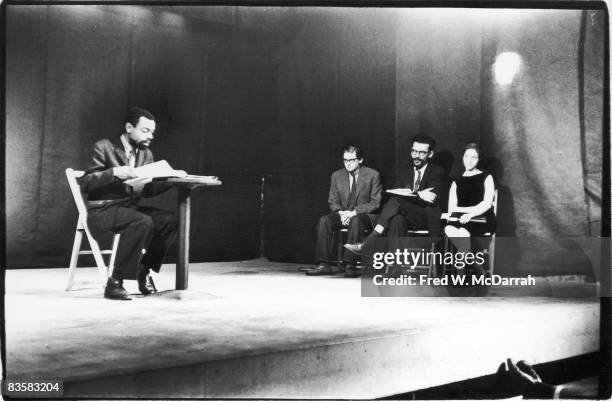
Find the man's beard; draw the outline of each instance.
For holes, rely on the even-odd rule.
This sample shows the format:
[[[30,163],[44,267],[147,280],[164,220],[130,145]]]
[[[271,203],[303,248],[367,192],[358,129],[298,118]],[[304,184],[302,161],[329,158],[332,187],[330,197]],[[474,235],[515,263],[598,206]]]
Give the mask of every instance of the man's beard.
[[[143,150],[148,148],[150,143],[150,141],[144,140],[138,142],[134,141],[136,140],[130,139],[129,140],[130,145],[134,148],[138,148],[139,150]]]
[[[148,148],[150,144],[150,141],[142,141],[138,142],[137,146],[139,150],[144,150]]]
[[[421,163],[418,166],[420,167],[426,164],[427,162],[427,160],[417,159],[413,158],[413,166],[417,167],[417,161]]]

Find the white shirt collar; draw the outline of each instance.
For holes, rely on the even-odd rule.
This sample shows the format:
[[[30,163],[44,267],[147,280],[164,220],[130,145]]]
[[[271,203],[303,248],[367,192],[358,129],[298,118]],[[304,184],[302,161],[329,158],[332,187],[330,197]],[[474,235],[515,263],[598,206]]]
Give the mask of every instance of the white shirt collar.
[[[121,143],[123,144],[124,150],[127,156],[129,157],[132,153],[132,151],[135,157],[137,149],[136,150],[132,147],[127,138],[126,134],[122,134],[120,137]]]
[[[424,165],[424,166],[419,169],[417,169],[414,165],[413,168],[414,172],[416,175],[417,171],[420,171],[422,175],[423,173],[424,175],[425,170],[429,164],[429,161],[428,163]]]

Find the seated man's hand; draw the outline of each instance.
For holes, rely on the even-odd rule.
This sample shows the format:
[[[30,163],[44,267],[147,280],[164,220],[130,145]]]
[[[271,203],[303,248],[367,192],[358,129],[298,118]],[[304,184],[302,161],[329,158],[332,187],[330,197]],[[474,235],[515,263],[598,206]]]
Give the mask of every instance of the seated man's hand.
[[[133,168],[129,166],[119,166],[113,168],[113,175],[120,180],[124,181],[125,180],[129,179],[136,178],[138,177]]]
[[[442,213],[441,215],[441,219],[445,219],[445,220],[449,218],[451,214],[452,213]]]
[[[342,225],[346,225],[345,222],[346,218],[345,217],[346,211],[343,210],[339,210],[338,213],[340,217],[340,220]]]
[[[432,190],[434,188],[428,188],[417,192],[418,196],[423,200],[429,203],[434,203],[437,196]]]
[[[339,211],[340,216],[342,225],[344,226],[348,226],[351,218],[356,215],[356,212],[354,211],[342,210],[344,211]]]

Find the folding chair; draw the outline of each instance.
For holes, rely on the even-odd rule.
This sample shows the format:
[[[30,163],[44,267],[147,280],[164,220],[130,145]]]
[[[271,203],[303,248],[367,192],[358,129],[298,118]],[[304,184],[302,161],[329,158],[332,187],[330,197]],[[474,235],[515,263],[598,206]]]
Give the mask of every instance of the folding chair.
[[[496,232],[487,232],[482,235],[484,237],[490,237],[490,240],[488,250],[489,267],[488,272],[489,276],[493,274],[494,266],[494,256],[495,248]],[[492,206],[494,214],[497,218],[498,202],[498,191],[497,188],[494,192],[494,194],[492,202]],[[444,248],[445,252],[449,249],[449,240],[446,236]],[[444,265],[444,273],[446,273],[448,269]]]
[[[484,236],[491,237],[489,245],[489,274],[492,275],[494,267],[494,258],[495,248],[496,232],[489,232],[484,234]],[[497,188],[494,193],[492,204],[494,214],[497,218],[498,204],[498,193]]]
[[[344,227],[336,231],[337,249],[337,266],[341,266],[343,259],[344,244],[347,242],[348,236],[348,228]],[[362,267],[360,256],[357,260],[357,269]],[[364,232],[365,235],[367,235],[372,231],[367,228]]]
[[[436,277],[437,268],[435,261],[435,256],[430,258],[424,258],[424,263],[415,265],[410,267],[411,270],[427,270],[427,277]],[[429,249],[421,248],[410,247],[405,249],[412,252],[424,252],[428,251],[429,253],[434,254],[435,252],[435,242],[432,241]],[[410,231],[423,231],[422,236],[424,237],[429,235],[429,232],[426,230],[407,230]],[[390,273],[391,270],[389,266],[390,265],[386,265],[384,274],[386,275]],[[396,266],[402,269],[406,269],[406,266]],[[403,274],[404,270],[400,270]]]
[[[337,236],[337,265],[341,267],[343,252],[343,245],[346,243],[348,234],[348,229],[346,228],[341,228],[336,232]]]
[[[437,266],[435,262],[435,258],[429,262],[431,263],[420,266],[416,266],[415,268],[419,269],[428,269],[428,277],[435,277],[437,274]],[[409,236],[424,237],[429,237],[430,235],[428,230],[407,229],[406,232]],[[436,242],[432,241],[431,246],[431,253],[435,252],[435,243]]]
[[[67,168],[65,172],[79,215],[76,227],[74,240],[69,268],[69,275],[67,284],[65,290],[68,291],[72,288],[76,271],[78,255],[93,255],[96,263],[99,274],[104,286],[113,269],[120,236],[119,234],[114,234],[111,249],[101,250],[98,243],[92,235],[87,225],[87,210],[77,179],[85,174],[83,171],[79,171]],[[80,250],[84,232],[87,237],[91,250]],[[103,254],[111,255],[108,268],[104,262]]]

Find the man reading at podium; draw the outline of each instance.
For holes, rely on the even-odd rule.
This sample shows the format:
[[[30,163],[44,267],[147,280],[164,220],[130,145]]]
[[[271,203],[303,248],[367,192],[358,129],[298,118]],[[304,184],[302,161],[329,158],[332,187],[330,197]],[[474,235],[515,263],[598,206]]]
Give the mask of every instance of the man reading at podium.
[[[109,299],[130,300],[130,296],[123,286],[123,279],[137,279],[139,291],[145,296],[157,291],[149,273],[151,269],[158,273],[163,259],[176,236],[177,219],[173,213],[158,208],[137,206],[140,197],[151,197],[167,189],[153,183],[128,185],[126,181],[138,177],[135,168],[154,162],[153,155],[149,148],[156,127],[155,118],[149,111],[136,107],[129,109],[125,119],[124,132],[113,139],[102,139],[94,144],[92,158],[84,176],[79,181],[82,191],[87,194],[88,224],[94,236],[110,232],[120,234],[114,269],[106,284],[104,297]]]

